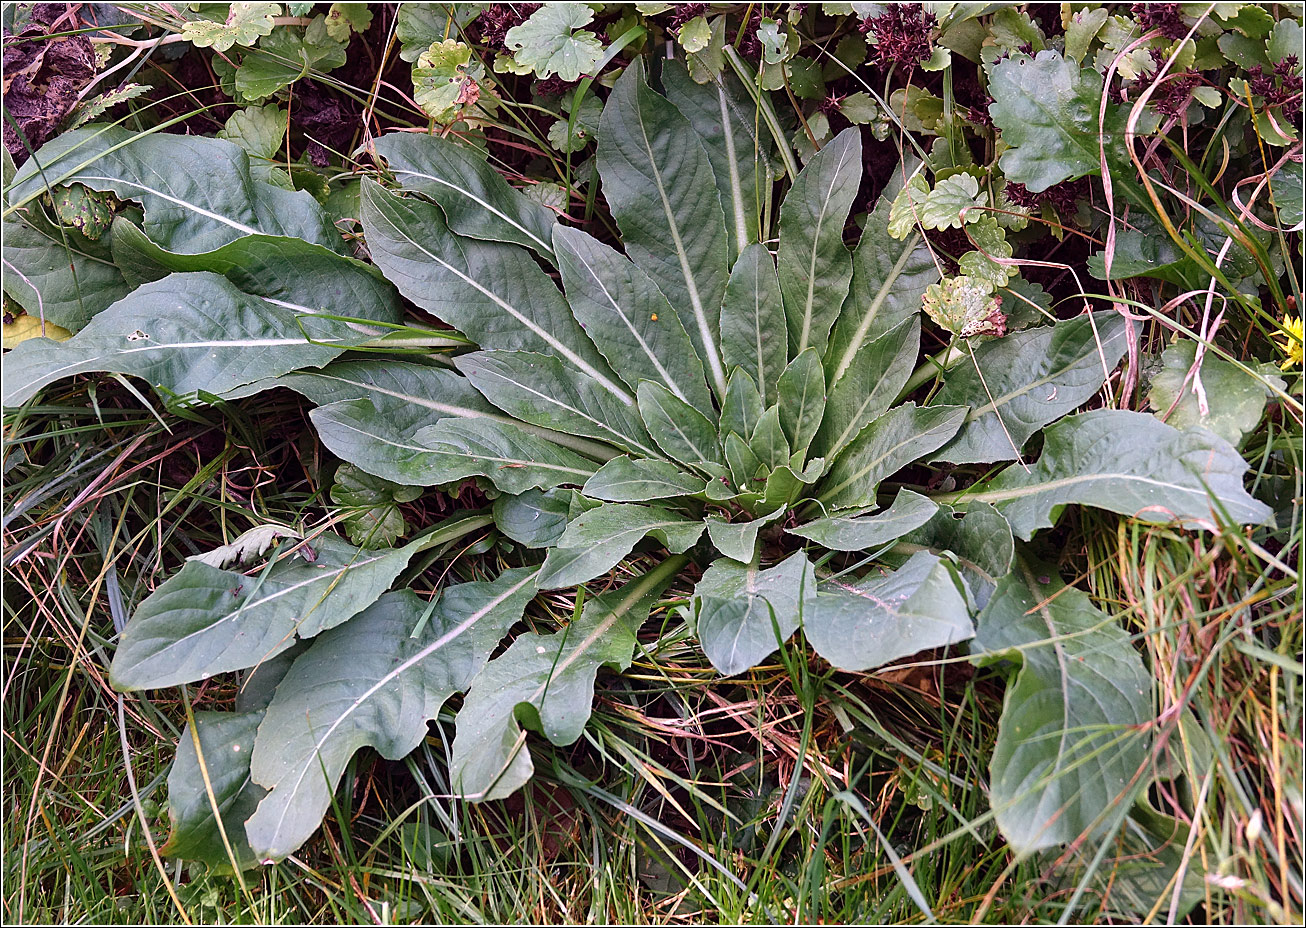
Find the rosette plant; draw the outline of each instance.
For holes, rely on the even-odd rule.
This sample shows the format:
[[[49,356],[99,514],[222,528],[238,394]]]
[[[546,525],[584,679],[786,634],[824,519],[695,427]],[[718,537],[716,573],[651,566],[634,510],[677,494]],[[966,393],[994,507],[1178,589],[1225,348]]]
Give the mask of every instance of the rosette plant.
[[[753,100],[733,81],[696,84],[678,63],[664,62],[654,88],[637,60],[617,81],[602,111],[596,169],[620,249],[570,224],[512,187],[471,149],[452,140],[397,132],[374,144],[386,170],[361,185],[361,227],[373,268],[303,243],[273,289],[269,271],[211,258],[222,250],[297,241],[298,232],[244,222],[181,259],[167,218],[203,221],[175,190],[158,200],[118,150],[114,168],[84,169],[85,153],[48,152],[45,174],[142,202],[145,224],[114,231],[153,256],[149,278],[65,343],[29,342],[7,359],[5,403],[21,403],[59,376],[96,369],[141,375],[177,394],[201,389],[231,400],[279,385],[306,395],[321,443],[393,493],[475,479],[494,499],[491,511],[463,514],[419,531],[402,547],[356,548],[333,535],[264,531],[187,565],[142,602],[124,629],[111,672],[117,688],[139,691],[248,670],[235,712],[199,714],[183,738],[171,780],[172,854],[234,864],[284,858],[314,833],[351,755],[366,745],[393,759],[414,750],[451,697],[461,692],[447,776],[452,793],[474,800],[506,797],[533,775],[528,731],[565,745],[582,735],[600,666],[627,667],[644,623],[674,580],[693,592],[683,613],[714,668],[739,675],[791,643],[796,631],[834,669],[860,672],[927,649],[967,642],[976,660],[1005,661],[1014,674],[990,785],[999,826],[1022,851],[1091,833],[1148,759],[1145,671],[1128,638],[1088,601],[1022,555],[1021,545],[1073,503],[1205,529],[1269,518],[1241,484],[1246,465],[1229,443],[1202,429],[1178,430],[1147,414],[1107,408],[1071,414],[1098,394],[1125,353],[1125,321],[1109,312],[1004,330],[987,295],[972,318],[954,314],[945,361],[921,361],[922,300],[940,272],[925,240],[900,214],[890,237],[891,205],[911,171],[906,167],[856,228],[852,214],[863,172],[859,129],[837,135],[799,169],[774,158]],[[513,565],[492,578],[448,586],[433,601],[391,586],[459,540],[494,525]],[[422,339],[380,333],[395,324],[360,287],[342,293],[335,265],[384,296],[388,287],[456,329],[445,354],[392,355]],[[538,593],[589,587],[575,618],[554,632],[513,632]],[[226,565],[277,543],[271,558],[243,571]],[[940,463],[954,466],[950,487],[939,487]]]

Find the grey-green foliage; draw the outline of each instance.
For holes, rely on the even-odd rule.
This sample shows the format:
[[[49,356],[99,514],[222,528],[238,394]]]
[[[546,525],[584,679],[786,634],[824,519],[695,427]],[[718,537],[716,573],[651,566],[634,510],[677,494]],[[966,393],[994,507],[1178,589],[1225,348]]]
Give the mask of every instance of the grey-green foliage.
[[[727,675],[748,672],[801,630],[814,650],[836,668],[859,671],[972,637],[975,608],[1003,609],[1017,545],[1074,503],[1194,526],[1264,521],[1269,511],[1243,490],[1244,461],[1207,429],[1178,430],[1142,413],[1103,409],[1059,420],[1097,392],[1124,351],[1119,319],[1092,315],[966,344],[935,395],[900,403],[922,345],[921,295],[938,273],[924,241],[889,237],[891,190],[867,217],[858,245],[844,245],[861,158],[859,129],[846,130],[806,163],[776,211],[738,208],[775,199],[763,158],[734,173],[721,157],[727,140],[703,116],[712,96],[670,76],[664,97],[634,64],[616,81],[600,122],[597,168],[623,250],[552,221],[454,140],[411,135],[377,144],[398,186],[363,180],[360,213],[370,255],[388,284],[344,257],[331,267],[308,212],[280,223],[210,197],[205,214],[173,210],[141,186],[118,152],[103,155],[118,179],[80,168],[60,173],[141,201],[146,218],[136,234],[142,278],[179,270],[133,291],[62,346],[36,339],[5,360],[5,403],[21,402],[66,374],[106,370],[138,375],[167,390],[244,396],[279,384],[317,404],[310,417],[323,445],[354,468],[402,487],[443,486],[472,477],[496,497],[492,512],[453,520],[399,548],[362,550],[324,539],[317,564],[285,558],[237,572],[188,566],[144,602],[128,625],[113,670],[121,688],[169,685],[295,655],[259,721],[248,779],[223,759],[221,808],[258,858],[285,856],[313,832],[348,757],[363,744],[401,757],[451,693],[467,690],[453,749],[453,787],[472,800],[506,795],[531,776],[527,730],[567,745],[585,726],[598,667],[628,664],[640,624],[691,558],[703,570],[686,612],[712,665]],[[375,355],[338,359],[363,333],[284,300],[291,272],[279,266],[254,273],[232,257],[263,243],[328,282],[334,275],[397,292],[457,328],[475,344],[443,366]],[[487,527],[493,519],[526,569],[445,589],[433,606],[407,593],[386,593],[412,557]],[[656,564],[626,585],[588,600],[576,620],[551,634],[522,634],[488,665],[485,661],[537,590],[601,584],[628,558]],[[188,816],[173,845],[213,861],[215,822],[186,782],[175,787]],[[939,494],[933,462],[1012,464],[965,491]],[[1088,822],[1109,771],[1081,765],[1070,821]],[[1029,657],[1019,683],[1032,702],[1060,699],[1059,683]],[[1085,648],[1115,647],[1108,622],[1076,628]],[[250,724],[197,719],[201,745]],[[1044,720],[1057,737],[1074,737],[1070,715]],[[1004,832],[1027,845],[1026,823],[1001,817]],[[738,114],[734,88],[719,84],[715,102]],[[990,638],[986,649],[1008,655],[1025,645]],[[1036,461],[1023,451],[1043,431]],[[46,162],[73,157],[61,143]],[[244,153],[219,151],[238,167]]]

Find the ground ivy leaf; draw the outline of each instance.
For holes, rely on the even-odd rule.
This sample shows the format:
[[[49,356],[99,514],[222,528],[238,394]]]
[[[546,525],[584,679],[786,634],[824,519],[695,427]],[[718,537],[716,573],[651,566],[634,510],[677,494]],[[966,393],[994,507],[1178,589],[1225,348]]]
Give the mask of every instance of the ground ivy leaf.
[[[636,643],[636,633],[684,560],[674,558],[618,589],[587,600],[578,620],[551,635],[523,634],[476,677],[457,717],[450,776],[455,792],[474,801],[503,798],[527,783],[534,767],[520,722],[543,733],[553,744],[567,745],[579,738],[589,717],[596,675],[600,665],[628,668]]]
[[[979,192],[979,184],[975,177],[966,173],[960,173],[938,181],[919,207],[917,217],[922,226],[928,229],[960,228],[967,223],[976,221],[982,214],[974,208],[985,204]],[[975,211],[967,216],[967,210]]]
[[[815,599],[804,608],[803,633],[816,651],[836,668],[849,671],[866,671],[925,650],[943,647],[971,638],[974,634],[964,589],[951,563],[921,551],[896,570],[886,574],[875,571],[862,580],[850,583],[839,580],[822,581]]]
[[[926,497],[906,489],[900,489],[889,507],[880,511],[822,518],[787,530],[791,534],[806,538],[830,550],[845,551],[859,551],[876,547],[898,539],[925,525],[939,509],[939,505]]]
[[[350,757],[361,747],[369,746],[388,759],[399,760],[419,745],[426,734],[426,722],[434,718],[448,697],[467,688],[534,595],[535,569],[520,568],[504,571],[495,581],[463,583],[445,589],[433,608],[409,590],[389,594],[349,622],[322,635],[297,659],[279,685],[259,727],[251,762],[252,779],[269,791],[245,826],[249,841],[261,859],[279,860],[294,852],[316,830],[331,801],[331,795]],[[413,633],[429,609],[430,614],[417,637]]]
[[[957,436],[931,459],[953,463],[993,462],[1016,459],[1032,433],[1079,407],[1096,393],[1126,351],[1125,320],[1115,312],[1100,312],[1092,316],[1082,315],[1052,325],[1026,329],[975,347],[973,360],[965,359],[947,373],[936,400],[939,404],[971,406]]]
[[[280,3],[260,2],[238,2],[230,4],[224,22],[201,19],[184,22],[181,34],[196,47],[211,47],[216,52],[227,52],[233,45],[252,46],[260,38],[271,34],[274,27],[273,18],[281,14]]]
[[[505,37],[505,44],[519,65],[533,69],[539,78],[548,78],[556,73],[561,80],[571,82],[588,74],[603,57],[603,45],[593,33],[581,28],[593,19],[594,11],[583,4],[545,3],[524,22],[509,29]]]
[[[1125,114],[1118,104],[1107,104],[1105,128],[1098,129],[1103,79],[1093,68],[1086,69],[1051,50],[1041,51],[1032,59],[1022,56],[1002,60],[995,68],[989,90],[995,100],[988,109],[1008,148],[999,161],[1007,180],[1023,184],[1032,192],[1040,192],[1058,183],[1100,172],[1099,143],[1105,145],[1109,156],[1117,157],[1124,144],[1116,135],[1123,133]]]
[[[982,662],[1008,658],[1020,664],[1014,684],[1008,687],[991,763],[990,799],[1001,832],[1019,855],[1099,833],[1114,809],[1132,803],[1139,771],[1147,765],[1148,741],[1144,726],[1152,718],[1151,677],[1126,633],[1081,591],[1064,588],[1049,567],[1039,575],[1024,566],[1003,580],[979,618],[975,649]]]
[[[402,485],[376,477],[349,463],[343,463],[336,471],[330,491],[331,501],[343,510],[343,522],[351,541],[366,548],[377,548],[391,545],[409,530],[399,505],[417,499],[422,488]]]
[[[605,574],[619,563],[644,536],[652,535],[674,554],[683,553],[702,536],[703,521],[663,507],[618,503],[604,503],[596,508],[583,513],[569,524],[555,547],[550,550],[540,574],[539,585],[541,589],[559,589],[574,586]]]
[[[766,569],[725,558],[718,559],[705,572],[695,588],[694,597],[697,604],[697,626],[700,642],[711,663],[721,673],[728,676],[740,673],[754,666],[777,649],[796,629],[804,612],[816,595],[816,581],[813,567],[802,552],[796,552],[778,565]]]
[[[1213,529],[1217,507],[1234,523],[1264,524],[1272,519],[1272,510],[1246,493],[1241,478],[1249,466],[1226,441],[1203,429],[1178,430],[1147,414],[1121,410],[1099,409],[1066,418],[1045,429],[1043,454],[1029,471],[1013,464],[966,498],[992,503],[1010,523],[1016,536],[1027,541],[1038,529],[1052,525],[1063,504],[1074,503],[1090,505],[1150,522],[1178,522],[1186,527]]]

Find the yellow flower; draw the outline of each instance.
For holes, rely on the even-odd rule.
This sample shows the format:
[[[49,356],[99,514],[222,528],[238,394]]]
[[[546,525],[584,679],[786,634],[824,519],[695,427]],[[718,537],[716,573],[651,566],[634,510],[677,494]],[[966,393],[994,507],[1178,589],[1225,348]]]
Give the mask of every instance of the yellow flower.
[[[1282,339],[1282,347],[1287,355],[1280,366],[1283,371],[1295,365],[1301,365],[1303,360],[1303,321],[1301,317],[1286,316],[1283,322],[1282,331],[1276,334],[1277,338]]]

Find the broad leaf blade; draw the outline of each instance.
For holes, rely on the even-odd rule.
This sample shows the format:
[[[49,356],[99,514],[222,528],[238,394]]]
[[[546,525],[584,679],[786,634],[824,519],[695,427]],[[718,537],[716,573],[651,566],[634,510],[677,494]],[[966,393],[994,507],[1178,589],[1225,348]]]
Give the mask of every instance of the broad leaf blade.
[[[630,399],[627,391],[616,382],[607,365],[581,329],[562,296],[529,253],[514,245],[460,237],[450,230],[439,207],[393,194],[367,179],[362,185],[362,219],[372,259],[407,298],[457,328],[484,349],[524,350],[555,355],[623,399]]]
[[[551,635],[523,634],[476,677],[457,718],[450,777],[455,792],[474,801],[504,798],[527,783],[534,767],[518,719],[526,719],[555,744],[569,744],[579,737],[590,714],[595,678],[600,666],[628,667],[636,644],[636,633],[683,560],[675,558],[619,589],[588,600],[578,621]]]
[[[937,554],[948,553],[958,566],[977,605],[981,608],[986,604],[998,581],[1010,572],[1015,552],[1015,544],[1010,525],[993,506],[982,502],[970,502],[964,512],[946,504],[938,505],[936,513],[923,526],[907,535],[895,546],[894,552],[908,555],[924,550]]]
[[[705,572],[695,588],[694,598],[698,603],[698,634],[704,651],[718,671],[727,676],[740,673],[754,666],[776,650],[797,629],[802,614],[816,596],[816,580],[812,565],[801,551],[768,570],[725,558],[715,561]]]
[[[722,401],[719,419],[719,431],[722,436],[733,432],[739,436],[751,436],[765,411],[763,398],[749,372],[741,368],[737,368],[732,371],[726,395]]]
[[[929,522],[940,507],[927,497],[902,488],[888,508],[875,513],[823,518],[788,530],[788,533],[806,538],[830,550],[843,551],[859,551],[883,545],[909,534]]]
[[[1053,514],[1068,502],[1089,505],[1152,522],[1178,522],[1186,527],[1212,528],[1219,510],[1235,523],[1262,524],[1272,519],[1271,509],[1246,493],[1241,478],[1249,466],[1226,441],[1203,429],[1178,430],[1146,414],[1129,411],[1101,409],[1069,417],[1045,429],[1043,454],[1028,472],[1013,464],[986,484],[979,492],[967,494],[967,499],[992,503],[1008,521],[1017,537],[1027,540],[1039,529],[1053,524]]]
[[[619,563],[646,535],[653,535],[674,554],[682,553],[694,544],[703,533],[703,521],[663,507],[616,503],[605,503],[582,514],[568,525],[555,547],[551,549],[541,570],[539,582],[540,589],[559,589],[574,586],[605,574]]]
[[[222,276],[204,272],[174,275],[143,286],[99,314],[73,338],[60,344],[43,338],[26,341],[5,356],[3,368],[3,405],[20,405],[50,383],[78,373],[110,372],[143,377],[153,386],[181,396],[202,390],[217,395],[262,378],[279,376],[297,368],[322,366],[348,347],[368,338],[340,322],[295,312],[240,292]]]
[[[813,443],[814,450],[828,458],[834,458],[872,421],[887,412],[910,377],[918,357],[921,326],[919,316],[913,315],[876,339],[862,345],[851,366],[830,391],[820,429]]]
[[[629,259],[580,230],[559,226],[553,231],[558,264],[572,311],[594,344],[632,390],[644,379],[661,383],[682,400],[709,414],[712,409],[711,394],[705,382],[703,367],[679,318],[655,283]]]
[[[745,563],[751,563],[757,553],[758,532],[767,525],[786,514],[786,510],[782,507],[771,513],[751,520],[731,522],[716,514],[710,515],[705,521],[710,539],[719,552],[727,558]]]
[[[866,671],[927,649],[944,647],[973,637],[974,631],[960,581],[950,564],[928,553],[918,553],[892,573],[882,575],[875,572],[859,582],[823,581],[815,598],[804,611],[803,632],[816,651],[839,670]]]
[[[781,209],[779,246],[777,258],[779,282],[788,326],[790,348],[796,356],[811,347],[824,354],[833,324],[848,293],[852,272],[852,259],[843,243],[843,229],[857,191],[862,170],[860,131],[855,127],[849,127],[811,158],[795,179]]]
[[[691,125],[675,107],[646,86],[642,64],[637,59],[618,80],[603,110],[597,156],[605,197],[622,232],[628,255],[658,284],[681,319],[718,395],[725,394],[726,380],[718,339],[720,308],[727,278],[728,244],[725,223],[711,162]]]
[[[985,659],[1014,659],[1021,665],[1014,684],[1007,689],[991,770],[990,798],[1000,829],[1017,853],[1022,854],[1092,836],[1115,807],[1131,803],[1138,775],[1148,763],[1148,740],[1143,730],[1153,713],[1149,697],[1153,682],[1126,633],[1078,590],[1063,588],[1049,569],[1047,577],[1036,578],[1027,567],[1003,580],[979,619],[976,646]]]
[[[917,407],[909,402],[881,416],[867,426],[838,458],[819,489],[818,498],[832,509],[859,507],[874,503],[876,489],[882,480],[940,447],[954,435],[965,417],[966,407],[946,406]]]
[[[410,591],[389,594],[353,620],[319,637],[296,661],[280,684],[259,728],[251,761],[252,778],[269,792],[245,826],[250,844],[262,859],[278,860],[295,851],[317,828],[348,760],[360,747],[371,746],[388,759],[399,760],[419,745],[426,732],[426,722],[434,718],[449,695],[466,689],[510,626],[519,620],[534,591],[534,571],[520,568],[505,571],[495,581],[464,583],[445,589],[417,638],[412,635],[429,606]]]
[[[142,602],[126,626],[110,667],[110,681],[119,691],[138,691],[200,681],[220,673],[252,667],[292,646],[297,637],[307,638],[348,620],[383,594],[416,552],[430,545],[430,538],[419,539],[402,548],[371,551],[357,548],[327,534],[308,542],[317,557],[310,563],[297,552],[247,576],[238,570],[221,570],[192,560]]]
[[[732,371],[737,367],[746,372],[762,392],[768,406],[776,401],[778,380],[787,363],[786,341],[778,336],[786,328],[784,308],[774,261],[764,245],[754,244],[745,248],[736,261],[727,284],[720,316],[721,340],[726,369]]]
[[[825,375],[820,356],[815,348],[807,348],[791,362],[780,377],[778,394],[780,421],[792,452],[804,453],[819,429],[826,407]]]
[[[640,502],[701,494],[705,488],[706,482],[704,478],[688,473],[675,465],[664,461],[618,456],[604,464],[583,486],[584,495],[593,499],[614,502]]]
[[[721,464],[722,460],[716,429],[702,413],[677,398],[661,385],[646,381],[641,383],[638,390],[639,410],[649,433],[667,455],[685,464],[694,465],[703,462]]]
[[[484,240],[513,243],[529,247],[546,257],[553,255],[552,234],[557,219],[552,212],[514,188],[476,151],[456,140],[398,131],[375,140],[375,147],[403,189],[423,193],[439,204],[451,229],[460,235]]]
[[[1013,333],[977,347],[972,359],[963,360],[947,374],[935,401],[941,404],[970,406],[965,422],[955,438],[934,455],[934,460],[956,463],[987,463],[1016,459],[1032,433],[1077,408],[1095,394],[1126,351],[1125,320],[1115,312],[1104,312]]]

